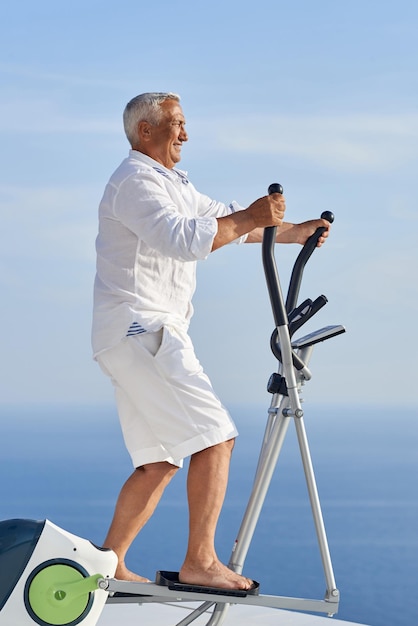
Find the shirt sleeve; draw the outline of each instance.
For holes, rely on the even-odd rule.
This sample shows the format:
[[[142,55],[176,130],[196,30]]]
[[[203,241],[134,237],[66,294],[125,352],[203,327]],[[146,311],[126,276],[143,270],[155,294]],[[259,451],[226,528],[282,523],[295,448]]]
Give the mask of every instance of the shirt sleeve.
[[[163,255],[182,261],[194,261],[207,258],[211,251],[218,227],[216,217],[210,214],[193,216],[183,215],[167,190],[167,185],[173,184],[151,170],[143,170],[138,174],[130,177],[121,184],[113,203],[113,214],[121,223],[149,246]],[[189,207],[185,207],[186,214]]]
[[[234,200],[229,204],[230,212],[233,213],[239,211],[245,210],[245,208],[240,205]],[[231,242],[231,243],[240,244],[245,243],[247,239],[248,235],[248,232],[240,237]]]
[[[226,216],[239,211],[245,210],[245,208],[240,205],[234,200],[228,205],[212,200],[207,196],[203,194],[199,194],[200,198],[199,206],[201,215],[212,215],[217,218]],[[245,234],[229,243],[241,244],[245,242],[249,234]]]

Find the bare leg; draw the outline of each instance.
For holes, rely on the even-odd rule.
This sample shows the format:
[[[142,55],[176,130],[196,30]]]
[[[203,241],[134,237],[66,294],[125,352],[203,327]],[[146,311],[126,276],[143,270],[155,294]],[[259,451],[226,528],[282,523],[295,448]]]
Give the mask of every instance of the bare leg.
[[[118,580],[132,580],[144,582],[148,582],[148,579],[139,576],[128,570],[125,565],[125,557],[128,549],[138,533],[142,529],[153,513],[161,497],[166,486],[174,475],[178,468],[166,462],[145,465],[136,469],[126,482],[122,488],[117,502],[113,519],[103,546],[112,549],[117,554],[119,562],[115,575]]]
[[[180,581],[187,583],[229,589],[250,589],[252,581],[234,572],[220,562],[216,554],[214,544],[216,528],[225,495],[228,479],[230,461],[234,440],[230,440],[198,452],[191,457],[188,478],[189,520],[190,520],[188,548],[185,560],[179,574]]]

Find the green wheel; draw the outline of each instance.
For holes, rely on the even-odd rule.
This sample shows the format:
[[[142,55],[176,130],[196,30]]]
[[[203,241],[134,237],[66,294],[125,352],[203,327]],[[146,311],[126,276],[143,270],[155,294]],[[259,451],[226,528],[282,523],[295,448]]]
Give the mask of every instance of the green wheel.
[[[93,596],[91,592],[98,588],[97,581],[101,576],[88,576],[87,572],[76,563],[65,559],[58,559],[41,564],[33,571],[25,586],[25,605],[33,620],[42,626],[74,626],[82,622],[90,610],[93,602]]]

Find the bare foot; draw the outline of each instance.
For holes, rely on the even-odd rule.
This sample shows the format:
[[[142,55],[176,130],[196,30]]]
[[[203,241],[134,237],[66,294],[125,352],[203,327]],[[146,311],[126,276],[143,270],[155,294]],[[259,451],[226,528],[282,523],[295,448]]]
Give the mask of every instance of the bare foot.
[[[148,578],[142,577],[127,569],[124,563],[123,564],[119,564],[116,570],[114,578],[118,580],[122,580],[126,581],[146,583],[151,582]]]
[[[241,575],[234,572],[219,561],[215,560],[209,566],[205,566],[200,563],[192,564],[184,563],[179,573],[179,578],[180,582],[224,589],[233,589],[250,590],[253,585],[253,581]]]

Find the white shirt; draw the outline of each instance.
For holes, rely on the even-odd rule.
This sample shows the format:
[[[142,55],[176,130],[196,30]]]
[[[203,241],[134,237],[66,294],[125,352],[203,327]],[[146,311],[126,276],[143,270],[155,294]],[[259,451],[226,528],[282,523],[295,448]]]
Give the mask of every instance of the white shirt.
[[[211,251],[214,238],[217,232],[217,218],[243,209],[235,201],[228,206],[213,200],[197,191],[187,178],[186,173],[176,169],[168,169],[144,154],[131,150],[128,157],[121,164],[109,180],[99,207],[99,233],[96,241],[97,270],[94,288],[94,302],[92,340],[94,356],[115,345],[130,332],[156,331],[165,325],[188,327],[193,311],[191,301],[195,288],[196,261],[207,257]],[[237,243],[246,240],[244,235]]]

